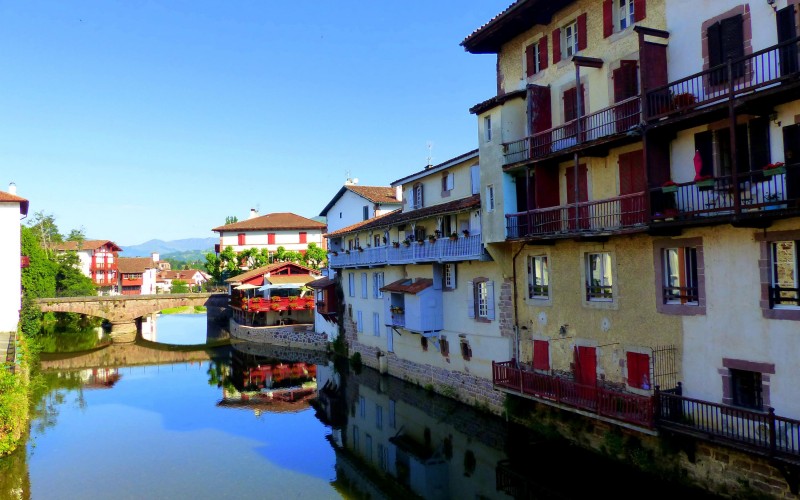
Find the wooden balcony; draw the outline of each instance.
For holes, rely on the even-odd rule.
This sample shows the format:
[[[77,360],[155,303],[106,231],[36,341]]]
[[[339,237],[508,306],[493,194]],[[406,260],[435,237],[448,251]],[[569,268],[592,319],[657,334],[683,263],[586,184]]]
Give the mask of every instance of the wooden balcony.
[[[648,428],[654,428],[653,410],[654,411],[653,397],[643,396],[596,386],[584,385],[569,379],[516,368],[514,361],[492,363],[492,374],[494,388],[516,395],[531,397],[545,403],[550,402],[592,413],[614,420]]]
[[[751,218],[762,218],[767,215],[779,215],[788,211],[797,211],[800,206],[800,163],[779,168],[772,172],[766,171],[750,171],[734,176],[730,175],[712,178],[704,181],[680,183],[673,186],[652,189],[652,222],[662,222],[694,220],[702,222],[704,218],[736,215],[744,219]]]
[[[537,133],[520,140],[504,144],[504,165],[510,165],[518,162],[545,158],[557,154],[562,154],[592,143],[611,140],[620,135],[627,135],[638,128],[641,122],[640,103],[640,98],[636,96],[625,100],[550,129]],[[580,121],[581,130],[578,134],[578,120]]]
[[[791,80],[796,81],[800,73],[800,66],[798,58],[798,45],[800,38],[795,38],[739,58],[732,59],[725,63],[674,81],[664,86],[649,90],[645,96],[647,121],[659,120],[696,111],[706,110],[731,98],[751,98],[766,90],[777,90],[781,83]]]
[[[429,240],[415,241],[408,244],[401,243],[397,246],[391,245],[366,248],[361,251],[357,250],[343,251],[333,251],[329,253],[329,265],[334,268],[368,266],[376,266],[390,264],[405,264],[421,262],[450,262],[481,259],[483,252],[480,235],[469,235],[452,240],[447,237],[438,238],[433,243]]]
[[[733,447],[764,456],[781,458],[794,462],[800,461],[800,420],[777,416],[773,408],[758,411],[695,399],[681,396],[680,384],[676,392],[655,391],[655,422],[660,429],[665,429],[703,439],[722,442]]]
[[[549,237],[565,237],[632,230],[639,228],[643,229],[647,218],[644,192],[601,200],[584,202],[507,214],[506,219],[507,238],[511,239],[542,236]]]

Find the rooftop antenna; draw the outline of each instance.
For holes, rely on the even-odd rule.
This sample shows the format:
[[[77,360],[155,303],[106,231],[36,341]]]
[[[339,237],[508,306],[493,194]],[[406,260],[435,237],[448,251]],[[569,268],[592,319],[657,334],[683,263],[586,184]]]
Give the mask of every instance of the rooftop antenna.
[[[427,165],[428,167],[432,166],[432,150],[433,144],[430,140],[427,143],[428,154],[427,159]]]

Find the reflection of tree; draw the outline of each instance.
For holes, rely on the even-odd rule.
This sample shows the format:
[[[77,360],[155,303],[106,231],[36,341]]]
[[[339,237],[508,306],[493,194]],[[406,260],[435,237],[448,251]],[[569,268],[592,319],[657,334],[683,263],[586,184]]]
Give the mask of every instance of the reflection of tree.
[[[209,386],[215,386],[218,388],[233,389],[234,385],[230,377],[230,365],[224,362],[216,361],[209,361],[209,366],[207,371],[208,377],[209,375],[208,382]]]
[[[24,446],[13,453],[0,459],[0,498],[28,498],[28,492],[30,492],[30,481],[27,462],[27,454]]]
[[[71,391],[77,391],[76,402],[79,408],[86,408],[86,403],[83,392],[83,383],[79,372],[64,372],[60,373],[41,373],[36,376],[34,385],[34,396],[32,400],[36,402],[32,410],[33,423],[31,428],[41,435],[49,428],[56,424],[60,406],[64,404],[67,394]]]

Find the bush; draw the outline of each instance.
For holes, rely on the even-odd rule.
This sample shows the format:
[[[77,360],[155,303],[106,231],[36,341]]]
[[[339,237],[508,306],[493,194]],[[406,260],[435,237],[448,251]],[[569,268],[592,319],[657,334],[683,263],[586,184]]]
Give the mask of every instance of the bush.
[[[357,372],[356,373],[360,372],[361,369],[363,365],[362,366],[362,361],[360,352],[356,352],[351,355],[350,360],[350,364],[352,369]]]

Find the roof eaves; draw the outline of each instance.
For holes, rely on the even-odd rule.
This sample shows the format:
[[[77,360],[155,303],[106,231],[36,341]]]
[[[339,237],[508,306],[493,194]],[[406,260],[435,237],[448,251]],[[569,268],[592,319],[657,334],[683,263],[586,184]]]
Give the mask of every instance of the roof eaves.
[[[390,186],[394,187],[426,176],[451,167],[459,163],[470,160],[470,159],[479,157],[479,150],[475,149],[434,166],[429,167],[392,182]]]

